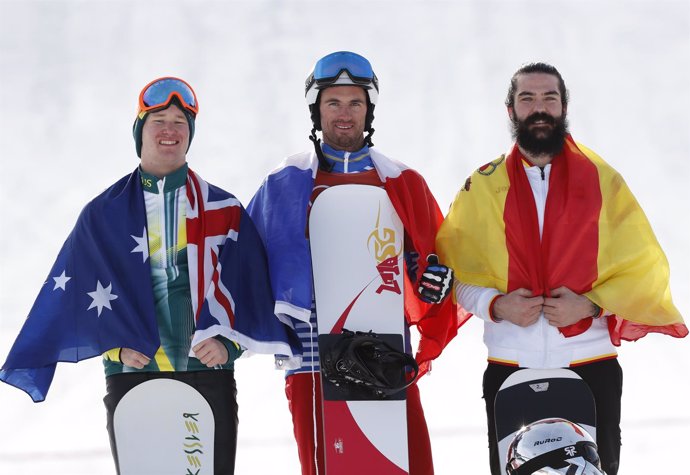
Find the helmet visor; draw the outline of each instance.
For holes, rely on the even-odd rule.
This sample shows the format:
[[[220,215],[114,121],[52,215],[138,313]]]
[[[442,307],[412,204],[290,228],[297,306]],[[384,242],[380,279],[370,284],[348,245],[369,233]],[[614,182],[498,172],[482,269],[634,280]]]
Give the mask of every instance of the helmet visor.
[[[183,107],[191,112],[195,115],[198,113],[198,102],[194,91],[190,85],[182,79],[171,77],[164,77],[153,81],[143,88],[139,97],[139,111],[141,112],[156,109],[167,106],[174,97],[178,99]]]

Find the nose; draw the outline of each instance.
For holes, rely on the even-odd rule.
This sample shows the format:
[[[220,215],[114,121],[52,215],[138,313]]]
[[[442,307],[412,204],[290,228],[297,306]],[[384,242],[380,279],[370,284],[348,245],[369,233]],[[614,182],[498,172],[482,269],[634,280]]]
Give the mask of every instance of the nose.
[[[533,110],[536,112],[542,112],[546,111],[546,102],[540,99],[536,99],[533,104]]]
[[[162,123],[161,132],[164,133],[169,134],[173,132],[174,130],[174,123],[170,121],[163,121]]]
[[[345,106],[339,108],[337,116],[341,119],[347,120],[351,118],[353,114],[351,108],[347,106]]]

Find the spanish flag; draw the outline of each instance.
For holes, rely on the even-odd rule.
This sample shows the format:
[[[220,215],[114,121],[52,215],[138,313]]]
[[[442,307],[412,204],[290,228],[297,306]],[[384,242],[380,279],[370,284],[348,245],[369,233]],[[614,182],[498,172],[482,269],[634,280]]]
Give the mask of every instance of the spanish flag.
[[[535,202],[525,170],[524,159],[516,144],[507,157],[502,156],[475,171],[458,194],[438,233],[436,245],[441,261],[453,268],[459,281],[478,286],[495,288],[504,293],[523,288],[531,289],[534,295],[549,296],[551,290],[563,286],[586,297],[610,313],[608,324],[612,342],[618,346],[622,340],[635,341],[651,331],[684,338],[689,331],[672,301],[669,285],[669,264],[644,213],[621,176],[592,151],[576,143],[568,135],[563,152],[552,159],[548,194],[541,239]],[[592,319],[588,317],[573,325],[559,329],[566,337],[580,334],[589,328]]]

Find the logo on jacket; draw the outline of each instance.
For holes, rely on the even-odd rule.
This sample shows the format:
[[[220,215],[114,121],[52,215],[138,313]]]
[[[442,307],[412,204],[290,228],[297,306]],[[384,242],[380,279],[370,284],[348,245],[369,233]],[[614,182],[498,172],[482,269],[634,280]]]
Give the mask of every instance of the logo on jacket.
[[[480,175],[488,176],[494,173],[497,168],[505,159],[505,153],[498,158],[480,167],[477,171]]]

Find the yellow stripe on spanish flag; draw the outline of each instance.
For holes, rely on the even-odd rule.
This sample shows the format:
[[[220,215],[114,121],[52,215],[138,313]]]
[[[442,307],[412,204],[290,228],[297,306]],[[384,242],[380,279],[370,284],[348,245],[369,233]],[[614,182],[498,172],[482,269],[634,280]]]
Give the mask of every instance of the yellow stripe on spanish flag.
[[[457,280],[479,286],[495,288],[502,292],[507,292],[508,269],[508,256],[503,218],[505,199],[510,185],[504,163],[506,156],[502,156],[477,170],[467,181],[456,197],[454,202],[437,235],[436,244],[440,261],[454,269]]]

